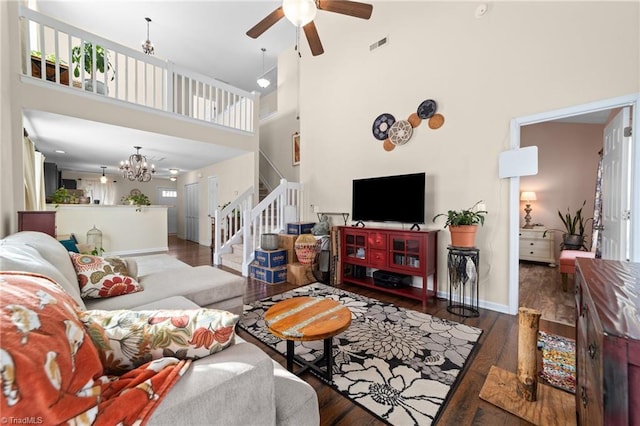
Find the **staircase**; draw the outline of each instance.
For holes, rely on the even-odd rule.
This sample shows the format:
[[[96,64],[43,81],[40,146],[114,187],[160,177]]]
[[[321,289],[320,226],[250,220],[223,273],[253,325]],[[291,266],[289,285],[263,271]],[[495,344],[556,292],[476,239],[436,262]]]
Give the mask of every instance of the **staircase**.
[[[248,276],[249,265],[254,259],[254,249],[260,245],[260,235],[264,233],[279,233],[285,230],[286,221],[290,222],[298,220],[302,203],[302,186],[298,183],[290,183],[282,179],[279,186],[270,193],[266,194],[265,188],[258,191],[265,193],[260,195],[261,200],[257,206],[250,208],[253,197],[253,188],[247,191],[223,209],[215,211],[214,224],[226,224],[225,226],[215,227],[214,240],[215,238],[214,265],[221,265],[241,272],[243,276]],[[239,211],[241,216],[236,216]]]

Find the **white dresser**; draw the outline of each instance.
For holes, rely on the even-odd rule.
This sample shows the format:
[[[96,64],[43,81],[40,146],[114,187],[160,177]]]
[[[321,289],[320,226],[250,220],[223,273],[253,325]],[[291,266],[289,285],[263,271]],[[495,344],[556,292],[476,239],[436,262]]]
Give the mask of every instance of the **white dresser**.
[[[547,263],[551,266],[556,266],[556,261],[554,251],[554,231],[543,228],[538,227],[530,229],[520,229],[519,234],[519,259],[524,260]]]

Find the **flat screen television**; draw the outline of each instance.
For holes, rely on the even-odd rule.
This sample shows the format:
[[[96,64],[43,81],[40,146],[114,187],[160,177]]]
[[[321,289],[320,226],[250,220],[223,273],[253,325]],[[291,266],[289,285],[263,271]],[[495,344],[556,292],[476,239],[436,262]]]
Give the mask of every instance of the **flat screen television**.
[[[370,221],[377,222],[395,222],[415,224],[425,224],[425,173],[410,174],[360,179],[353,180],[352,204],[352,219],[358,222]]]

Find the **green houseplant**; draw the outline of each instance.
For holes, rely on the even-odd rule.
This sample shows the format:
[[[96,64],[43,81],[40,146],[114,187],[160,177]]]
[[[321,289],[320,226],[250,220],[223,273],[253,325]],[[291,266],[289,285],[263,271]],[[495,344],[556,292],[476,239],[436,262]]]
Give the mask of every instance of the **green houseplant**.
[[[483,201],[481,199],[468,209],[456,210],[450,210],[446,213],[441,213],[434,216],[433,221],[442,216],[446,217],[446,221],[444,227],[448,227],[451,234],[452,246],[459,247],[475,247],[475,238],[478,224],[484,225],[485,216],[488,212],[484,210],[477,210],[477,206]]]
[[[575,214],[572,215],[568,207],[565,214],[558,210],[558,214],[564,226],[563,235],[563,242],[560,247],[563,249],[574,250],[587,249],[584,243],[585,233],[585,224],[593,218],[589,218],[585,219],[582,214],[582,211],[586,204],[586,199],[580,208],[576,210]]]
[[[93,63],[94,45],[90,42],[86,41],[72,48],[71,60],[73,64],[73,73],[74,77],[79,78],[81,74],[81,65],[86,74],[85,87],[88,90],[93,91],[92,83],[92,77],[96,77],[93,73]],[[109,59],[108,53],[102,46],[95,44],[95,71],[104,74],[109,71],[113,71],[110,80],[115,79],[115,71]],[[97,81],[96,92],[103,94],[107,93],[103,82]],[[83,58],[84,51],[84,60]]]
[[[137,205],[136,211],[141,211],[141,207],[151,205],[149,197],[142,193],[138,194],[132,194],[122,197],[121,200],[123,204]]]

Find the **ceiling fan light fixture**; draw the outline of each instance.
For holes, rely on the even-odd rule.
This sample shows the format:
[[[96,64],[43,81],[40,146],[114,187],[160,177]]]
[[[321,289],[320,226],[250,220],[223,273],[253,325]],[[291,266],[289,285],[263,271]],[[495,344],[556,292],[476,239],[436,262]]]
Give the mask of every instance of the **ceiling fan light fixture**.
[[[284,0],[282,5],[285,17],[296,26],[301,27],[309,23],[315,18],[317,11],[315,1],[311,0]]]

